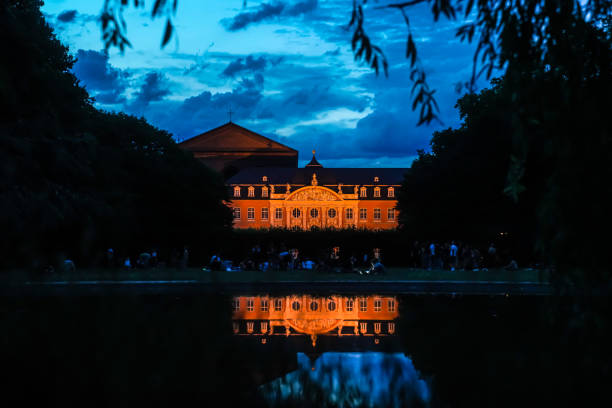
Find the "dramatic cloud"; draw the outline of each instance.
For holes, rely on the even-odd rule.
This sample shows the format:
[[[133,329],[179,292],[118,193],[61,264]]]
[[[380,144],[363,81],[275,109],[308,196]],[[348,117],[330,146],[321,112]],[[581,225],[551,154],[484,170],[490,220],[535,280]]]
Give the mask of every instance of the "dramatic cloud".
[[[171,92],[166,83],[162,74],[157,72],[151,72],[146,75],[143,83],[139,90],[135,94],[135,98],[131,104],[130,109],[136,113],[140,112],[152,102],[163,100],[165,96],[169,95]]]
[[[317,8],[318,0],[306,0],[289,6],[284,3],[262,3],[251,11],[242,12],[230,19],[224,19],[221,22],[228,31],[237,31],[245,28],[250,25],[269,20],[282,16],[298,16],[309,12]]]
[[[234,77],[238,73],[247,71],[248,72],[253,72],[260,71],[264,70],[268,62],[268,60],[263,56],[256,58],[250,55],[245,58],[245,59],[239,58],[233,61],[226,67],[222,73],[223,76]]]
[[[77,10],[67,10],[62,12],[57,16],[57,20],[65,23],[74,21],[77,15]]]
[[[79,49],[76,55],[77,61],[73,68],[73,72],[89,92],[99,103],[106,104],[114,104],[119,103],[125,100],[123,94],[127,86],[127,78],[130,76],[128,72],[112,67],[109,62],[109,57],[104,53],[93,50],[85,50]]]

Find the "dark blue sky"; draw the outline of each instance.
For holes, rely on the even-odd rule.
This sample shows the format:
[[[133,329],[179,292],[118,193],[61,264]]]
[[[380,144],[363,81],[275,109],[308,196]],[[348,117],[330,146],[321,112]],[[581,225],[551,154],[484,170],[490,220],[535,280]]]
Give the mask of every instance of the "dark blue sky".
[[[443,123],[417,127],[418,114],[411,111],[409,64],[405,58],[406,30],[400,13],[373,9],[385,1],[373,2],[366,10],[366,29],[375,44],[380,45],[390,61],[389,77],[377,76],[370,69],[354,61],[350,45],[352,33],[345,29],[350,18],[352,0],[326,0],[248,1],[246,9],[242,8],[243,0],[180,0],[175,20],[177,34],[165,49],[160,49],[164,20],[150,20],[150,9],[127,9],[128,38],[134,46],[121,54],[116,49],[104,55],[98,18],[104,0],[47,0],[43,11],[59,37],[79,59],[73,71],[96,100],[98,108],[144,116],[149,122],[174,134],[177,140],[183,140],[227,122],[230,104],[234,122],[300,150],[300,165],[310,160],[312,149],[316,149],[318,158],[327,167],[408,167],[418,149],[427,149],[432,131],[458,125],[455,84],[469,79],[473,47],[455,40],[454,31],[460,23],[442,19],[436,23],[426,5],[410,9],[410,16],[417,46],[431,86],[435,87]]]

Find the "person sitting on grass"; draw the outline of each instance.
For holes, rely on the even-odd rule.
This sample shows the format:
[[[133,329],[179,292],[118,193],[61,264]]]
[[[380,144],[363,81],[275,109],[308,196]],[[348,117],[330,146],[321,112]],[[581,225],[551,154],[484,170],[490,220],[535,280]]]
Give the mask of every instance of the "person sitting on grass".
[[[509,264],[504,267],[505,270],[514,271],[518,270],[518,265],[515,259],[511,259],[509,263]]]

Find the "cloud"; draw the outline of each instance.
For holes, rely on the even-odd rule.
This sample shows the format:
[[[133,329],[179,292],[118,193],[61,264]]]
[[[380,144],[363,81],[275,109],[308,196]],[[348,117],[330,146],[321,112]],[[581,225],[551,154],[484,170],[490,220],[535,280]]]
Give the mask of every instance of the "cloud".
[[[263,56],[255,58],[249,54],[245,59],[239,58],[231,62],[224,70],[221,75],[228,77],[234,77],[238,73],[247,71],[250,72],[263,71],[269,61]]]
[[[78,49],[76,56],[77,60],[73,68],[73,72],[89,92],[99,103],[106,104],[114,104],[123,102],[125,99],[123,94],[127,86],[127,80],[130,75],[128,72],[115,68],[110,65],[108,55],[94,50],[86,50]]]
[[[62,12],[57,16],[57,20],[61,22],[66,23],[74,21],[77,15],[77,10],[67,10]]]
[[[171,93],[163,75],[158,72],[151,72],[146,75],[144,81],[140,88],[135,94],[135,97],[128,108],[136,113],[140,112],[152,102],[161,101],[163,98]]]
[[[305,0],[289,6],[284,3],[277,2],[271,3],[262,3],[250,11],[246,11],[238,14],[232,18],[222,20],[221,23],[228,31],[237,31],[245,28],[250,25],[274,19],[280,16],[296,16],[305,14],[317,8],[318,0]]]

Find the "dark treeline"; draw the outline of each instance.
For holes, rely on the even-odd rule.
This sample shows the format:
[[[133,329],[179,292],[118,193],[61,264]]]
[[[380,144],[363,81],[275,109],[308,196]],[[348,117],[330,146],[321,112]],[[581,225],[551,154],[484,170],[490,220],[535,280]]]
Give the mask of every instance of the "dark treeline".
[[[222,203],[224,192],[222,178],[178,148],[171,135],[150,125],[144,120],[125,115],[100,112],[93,107],[93,102],[70,70],[75,60],[55,36],[39,10],[42,2],[35,0],[22,1],[12,0],[0,5],[0,32],[3,39],[3,57],[0,69],[0,229],[4,238],[0,242],[0,257],[3,267],[40,267],[61,263],[64,256],[83,266],[98,263],[109,246],[127,253],[154,247],[162,254],[187,245],[205,245],[213,239],[215,233],[228,227],[231,219],[228,210]]]

